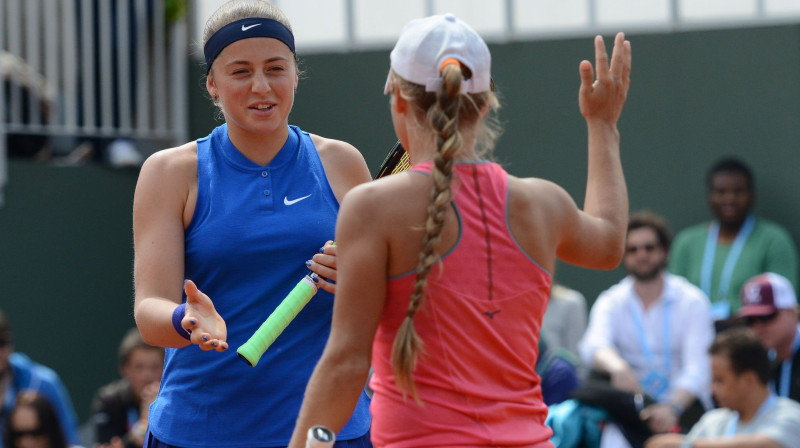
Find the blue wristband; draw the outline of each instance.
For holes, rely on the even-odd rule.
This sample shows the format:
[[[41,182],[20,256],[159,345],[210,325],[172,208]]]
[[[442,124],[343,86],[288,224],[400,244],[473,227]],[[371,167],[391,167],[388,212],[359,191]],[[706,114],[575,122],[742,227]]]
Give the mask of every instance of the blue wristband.
[[[183,303],[176,307],[172,315],[172,323],[174,328],[179,335],[187,340],[190,340],[190,332],[182,327],[181,322],[185,315],[185,311],[186,305],[187,304]]]

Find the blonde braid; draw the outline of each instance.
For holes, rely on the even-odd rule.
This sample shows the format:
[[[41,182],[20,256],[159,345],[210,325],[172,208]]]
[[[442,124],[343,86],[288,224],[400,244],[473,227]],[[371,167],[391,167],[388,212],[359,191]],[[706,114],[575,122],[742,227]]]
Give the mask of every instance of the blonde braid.
[[[442,85],[436,95],[436,102],[428,109],[427,118],[436,134],[437,151],[431,173],[434,184],[431,192],[430,203],[427,209],[426,231],[416,270],[417,277],[410,300],[406,317],[398,330],[392,349],[392,362],[395,381],[405,398],[407,390],[417,403],[421,404],[413,379],[413,373],[419,353],[424,354],[423,342],[414,328],[413,318],[424,302],[428,275],[434,264],[440,261],[440,255],[434,250],[440,241],[446,213],[452,198],[451,184],[453,176],[453,167],[455,156],[462,144],[462,138],[459,131],[459,115],[462,99],[460,92],[463,79],[460,65],[451,64],[445,66],[442,72]]]

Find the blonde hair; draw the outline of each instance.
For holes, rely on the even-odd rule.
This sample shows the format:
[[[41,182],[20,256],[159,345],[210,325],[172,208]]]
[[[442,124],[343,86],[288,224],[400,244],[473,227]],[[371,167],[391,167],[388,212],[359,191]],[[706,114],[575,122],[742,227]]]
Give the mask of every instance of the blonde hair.
[[[391,357],[395,382],[404,395],[408,392],[416,402],[421,404],[413,379],[413,373],[418,357],[424,353],[423,342],[414,328],[414,317],[423,304],[427,285],[427,277],[434,264],[440,261],[440,256],[434,249],[440,241],[446,212],[452,198],[451,184],[453,177],[453,166],[456,158],[463,149],[462,130],[475,134],[476,140],[474,157],[483,157],[491,151],[500,132],[500,127],[493,115],[484,113],[494,111],[499,108],[499,102],[493,91],[473,94],[460,94],[462,82],[470,76],[469,69],[458,64],[447,64],[442,71],[442,83],[437,92],[425,92],[425,86],[412,83],[391,72],[392,81],[396,83],[402,97],[425,115],[423,126],[434,134],[437,147],[431,172],[433,182],[428,209],[422,248],[416,268],[416,279],[405,318],[394,340]]]

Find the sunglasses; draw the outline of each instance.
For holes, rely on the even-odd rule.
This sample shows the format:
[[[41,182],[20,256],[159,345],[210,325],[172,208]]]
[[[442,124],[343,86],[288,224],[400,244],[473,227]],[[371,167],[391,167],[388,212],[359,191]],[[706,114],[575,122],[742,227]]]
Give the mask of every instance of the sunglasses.
[[[645,245],[633,246],[627,246],[625,250],[626,254],[633,254],[641,250],[647,253],[651,253],[657,248],[657,244],[643,244]]]
[[[27,436],[34,437],[38,437],[46,435],[46,431],[41,427],[39,428],[23,430],[17,430],[11,429],[10,432],[11,438],[15,440]]]
[[[778,313],[772,313],[767,315],[755,316],[748,316],[744,319],[747,326],[752,326],[757,322],[763,324],[768,323],[772,321],[776,318]]]

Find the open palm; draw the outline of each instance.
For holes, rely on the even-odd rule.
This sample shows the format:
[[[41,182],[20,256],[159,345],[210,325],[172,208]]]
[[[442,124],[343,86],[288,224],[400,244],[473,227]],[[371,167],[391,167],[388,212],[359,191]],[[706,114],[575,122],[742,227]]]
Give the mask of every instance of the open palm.
[[[610,63],[602,36],[596,36],[594,41],[595,47],[595,62],[596,74],[590,62],[585,60],[580,63],[579,70],[581,81],[579,93],[579,102],[581,113],[587,121],[599,120],[615,126],[620,115],[627,96],[628,89],[630,84],[631,60],[631,49],[630,42],[625,40],[624,34],[620,32],[616,35]]]

